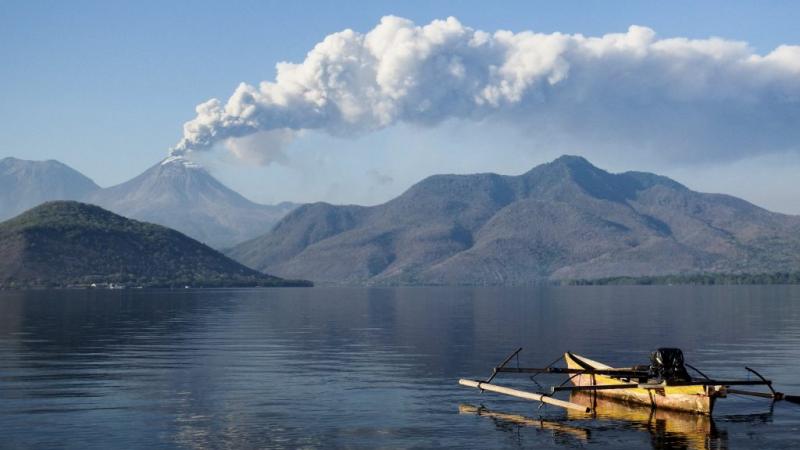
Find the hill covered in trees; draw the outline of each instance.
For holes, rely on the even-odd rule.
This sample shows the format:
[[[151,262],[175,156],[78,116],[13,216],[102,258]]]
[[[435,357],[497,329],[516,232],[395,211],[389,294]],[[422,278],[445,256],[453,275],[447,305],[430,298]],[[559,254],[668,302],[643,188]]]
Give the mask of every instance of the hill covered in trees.
[[[227,254],[250,267],[280,276],[307,278],[319,283],[382,285],[515,285],[622,277],[657,277],[678,274],[752,274],[800,271],[800,217],[773,213],[735,197],[696,192],[668,178],[647,172],[610,173],[577,156],[564,156],[515,177],[490,174],[432,176],[416,184],[400,196],[384,204],[369,207],[318,203],[301,206],[281,220],[268,234],[230,249]]]
[[[311,284],[304,281],[285,280],[247,268],[205,245],[169,228],[125,218],[95,206],[72,201],[56,201],[43,204],[0,224],[0,288],[56,287],[87,286],[93,283],[111,283],[140,287],[171,287],[175,286],[210,287],[266,286],[302,286]]]

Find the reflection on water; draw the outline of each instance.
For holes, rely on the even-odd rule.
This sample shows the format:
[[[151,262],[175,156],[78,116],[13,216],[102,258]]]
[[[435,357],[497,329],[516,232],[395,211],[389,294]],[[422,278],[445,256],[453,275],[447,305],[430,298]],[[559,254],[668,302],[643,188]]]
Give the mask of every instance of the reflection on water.
[[[634,430],[648,433],[652,449],[716,450],[730,448],[727,430],[718,428],[713,418],[705,415],[651,408],[647,406],[628,404],[612,399],[600,397],[587,392],[573,392],[568,399],[572,402],[591,407],[594,412],[587,414],[572,410],[566,410],[566,417],[560,420],[552,420],[493,410],[486,407],[461,404],[457,407],[459,414],[474,415],[491,419],[498,430],[518,435],[522,447],[520,430],[523,426],[551,432],[554,444],[560,444],[570,447],[574,446],[575,442],[592,443],[593,430],[601,442],[611,433]],[[769,412],[729,416],[724,419],[728,422],[753,423],[766,423],[772,418],[771,407]]]
[[[456,384],[458,377],[485,377],[496,362],[516,347],[525,347],[525,362],[544,365],[568,349],[614,365],[642,364],[651,349],[663,346],[682,347],[689,362],[716,377],[740,377],[745,363],[774,379],[784,392],[800,393],[796,376],[800,366],[800,287],[567,287],[535,288],[265,289],[261,290],[0,292],[0,448],[294,448],[455,447],[468,448],[571,447],[585,445],[618,448],[697,448],[696,433],[684,431],[705,426],[649,416],[635,420],[606,417],[575,418],[560,410],[463,388]],[[707,442],[726,441],[737,448],[791,448],[800,425],[800,406],[776,403],[774,415],[754,419],[751,413],[768,412],[765,402],[731,398],[719,401]],[[486,404],[479,414],[458,414],[461,404]],[[497,382],[529,389],[528,379],[507,377]]]
[[[709,449],[724,449],[728,447],[727,435],[724,430],[718,430],[713,420],[710,416],[665,410],[627,404],[584,392],[575,392],[570,395],[570,401],[593,408],[593,417],[600,420],[611,421],[620,421],[625,424],[629,424],[633,429],[639,429],[650,433],[652,442],[654,448],[681,448],[698,450]],[[567,415],[570,418],[581,419],[570,410]]]
[[[514,426],[538,428],[544,430],[552,431],[554,437],[569,436],[586,443],[589,440],[591,432],[588,428],[574,426],[562,421],[547,420],[540,417],[536,418],[529,417],[517,414],[513,414],[496,411],[481,406],[477,407],[472,405],[459,404],[459,414],[471,414],[492,419],[497,427],[505,431],[515,431]]]

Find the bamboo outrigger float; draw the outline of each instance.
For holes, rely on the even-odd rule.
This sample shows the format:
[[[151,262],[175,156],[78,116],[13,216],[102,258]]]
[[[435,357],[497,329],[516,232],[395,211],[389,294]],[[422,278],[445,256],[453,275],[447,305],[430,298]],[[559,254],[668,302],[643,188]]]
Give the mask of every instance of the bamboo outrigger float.
[[[679,349],[663,348],[653,352],[650,365],[615,368],[569,352],[546,367],[540,368],[518,367],[519,348],[494,369],[491,376],[485,381],[464,379],[458,380],[461,385],[535,401],[576,411],[592,412],[591,406],[553,398],[553,394],[562,391],[591,393],[596,396],[654,408],[711,415],[716,400],[734,394],[767,398],[774,401],[785,400],[800,403],[800,396],[788,396],[774,390],[771,382],[749,367],[744,369],[756,376],[757,380],[727,380],[711,379],[698,369],[684,362],[682,353]],[[497,385],[491,383],[499,373],[531,374],[532,379],[540,374],[564,374],[569,376],[568,380],[557,386],[550,387],[548,392],[529,392]],[[766,386],[770,392],[757,392],[732,388],[734,386]],[[554,364],[563,358],[567,367],[555,367]],[[691,377],[687,371],[687,367],[696,372],[701,378]],[[517,367],[507,367],[508,363],[517,356]],[[570,381],[573,386],[565,386]]]
[[[460,404],[458,408],[459,414],[466,414],[486,417],[500,421],[521,426],[532,427],[570,435],[582,441],[589,441],[590,430],[586,428],[564,424],[559,421],[545,420],[541,418],[531,418],[516,414],[494,411],[481,406],[476,406],[465,404]]]

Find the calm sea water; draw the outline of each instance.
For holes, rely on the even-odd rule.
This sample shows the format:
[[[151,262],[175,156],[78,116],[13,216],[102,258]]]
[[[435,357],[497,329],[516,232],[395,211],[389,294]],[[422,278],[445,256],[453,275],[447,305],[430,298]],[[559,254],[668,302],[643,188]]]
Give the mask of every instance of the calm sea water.
[[[650,350],[660,346],[682,347],[688,362],[717,377],[748,377],[742,366],[756,367],[786,393],[800,394],[800,287],[579,287],[518,289],[456,288],[349,289],[335,288],[148,292],[136,291],[0,292],[0,448],[397,448],[420,447],[487,448],[795,448],[800,446],[800,405],[734,396],[720,401],[714,419],[609,406],[595,418],[457,386],[458,377],[486,378],[492,366],[519,346],[523,365],[545,365],[566,350],[620,366],[646,362]],[[524,376],[504,376],[496,382],[533,390],[536,386]],[[543,385],[563,379],[541,377]]]

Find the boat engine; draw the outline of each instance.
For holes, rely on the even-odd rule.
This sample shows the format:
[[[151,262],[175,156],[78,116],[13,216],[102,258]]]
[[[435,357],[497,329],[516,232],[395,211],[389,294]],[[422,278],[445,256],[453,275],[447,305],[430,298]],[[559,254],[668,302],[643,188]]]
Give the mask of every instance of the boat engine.
[[[651,354],[651,362],[649,370],[651,378],[657,379],[661,381],[673,382],[678,381],[685,382],[692,381],[685,367],[683,355],[681,350],[677,348],[659,348]]]

